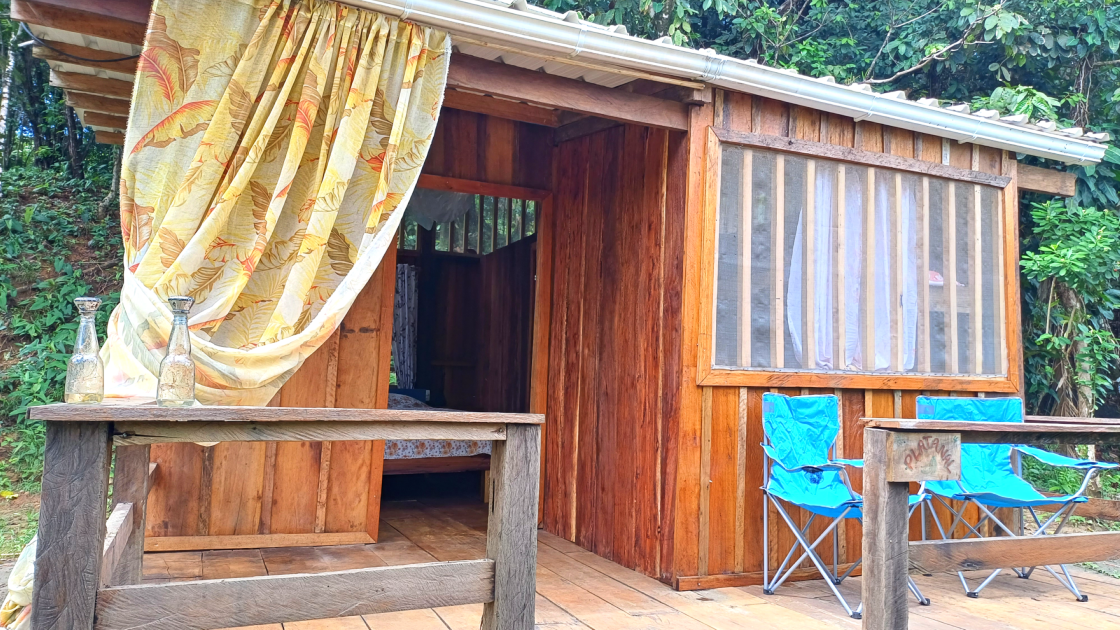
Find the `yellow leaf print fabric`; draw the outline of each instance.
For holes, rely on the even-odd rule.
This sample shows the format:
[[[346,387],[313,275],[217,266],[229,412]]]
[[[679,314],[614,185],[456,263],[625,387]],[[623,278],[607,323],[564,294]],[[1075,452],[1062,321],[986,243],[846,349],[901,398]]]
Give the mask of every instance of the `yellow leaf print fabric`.
[[[446,33],[360,9],[318,0],[156,0],[139,66],[121,168],[121,209],[126,269],[120,304],[111,317],[104,353],[107,396],[153,396],[172,321],[166,297],[185,294],[196,299],[189,321],[197,370],[196,396],[204,404],[265,405],[300,364],[331,335],[389,248],[429,148],[446,83],[451,41]]]

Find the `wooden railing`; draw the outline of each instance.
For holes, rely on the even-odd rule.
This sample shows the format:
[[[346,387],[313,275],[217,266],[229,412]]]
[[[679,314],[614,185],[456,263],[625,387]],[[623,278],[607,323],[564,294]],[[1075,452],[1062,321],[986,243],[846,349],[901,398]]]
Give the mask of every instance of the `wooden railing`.
[[[863,629],[868,630],[905,630],[908,626],[906,574],[1005,568],[1016,566],[1039,566],[1120,559],[1120,531],[1031,537],[1008,537],[908,542],[908,499],[911,482],[960,479],[960,443],[1084,444],[1120,441],[1120,422],[1040,418],[1034,417],[1023,423],[935,421],[865,418],[863,496]]]
[[[534,623],[536,541],[541,415],[388,410],[230,407],[160,408],[152,406],[77,406],[60,404],[32,408],[31,418],[45,421],[47,430],[32,616],[32,629],[163,630],[201,630],[329,618],[472,603],[485,603],[482,630],[528,630]],[[373,568],[323,573],[140,585],[140,554],[143,548],[144,504],[148,483],[147,444],[169,442],[368,440],[386,439],[460,439],[493,441],[486,559]],[[119,446],[113,495],[126,495],[105,521],[113,443]]]

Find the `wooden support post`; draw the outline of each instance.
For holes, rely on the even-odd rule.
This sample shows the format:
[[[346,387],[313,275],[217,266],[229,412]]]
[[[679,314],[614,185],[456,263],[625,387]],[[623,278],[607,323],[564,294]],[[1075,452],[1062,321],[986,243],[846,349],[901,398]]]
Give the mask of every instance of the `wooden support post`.
[[[152,471],[150,461],[150,445],[139,445],[127,446],[121,445],[116,447],[116,460],[113,483],[113,502],[114,506],[124,503],[132,503],[132,518],[130,523],[124,524],[129,530],[126,544],[116,567],[110,576],[107,586],[140,584],[142,576],[142,558],[145,539],[146,505]]]
[[[865,560],[862,580],[863,630],[906,630],[908,626],[907,596],[908,554],[908,506],[909,484],[905,482],[888,482],[886,460],[889,431],[867,428],[864,432],[864,459],[867,464],[863,474],[864,505],[863,510],[863,556]]]
[[[87,630],[93,627],[95,605],[100,579],[105,533],[111,448],[108,422],[47,422],[38,540],[31,626],[37,630]]]
[[[107,521],[105,542],[103,548],[103,559],[99,583],[101,587],[109,586],[122,558],[131,536],[131,528],[134,522],[132,503],[118,503],[112,511]]]
[[[536,530],[539,483],[540,425],[509,425],[506,440],[494,442],[491,460],[491,492],[487,536],[487,557],[495,561],[494,600],[484,605],[481,630],[531,630],[534,626],[535,610]]]
[[[861,369],[866,372],[873,372],[876,368],[876,320],[875,316],[876,256],[875,224],[876,220],[876,170],[869,167],[866,171],[866,192],[864,202],[864,244],[863,277],[861,293],[865,308],[863,322],[862,340],[863,346]]]

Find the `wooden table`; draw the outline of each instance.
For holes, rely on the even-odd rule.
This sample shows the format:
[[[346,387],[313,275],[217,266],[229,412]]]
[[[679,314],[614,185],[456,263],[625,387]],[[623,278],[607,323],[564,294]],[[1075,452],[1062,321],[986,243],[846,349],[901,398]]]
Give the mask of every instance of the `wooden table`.
[[[484,602],[483,630],[530,630],[534,625],[536,537],[542,415],[326,408],[230,407],[159,408],[147,405],[55,405],[31,407],[30,418],[46,422],[46,440],[32,614],[33,630],[119,630],[142,627],[148,630],[203,630],[327,618]],[[373,568],[324,573],[139,585],[148,473],[148,444],[169,442],[379,440],[389,439],[489,440],[493,441],[486,559]],[[114,491],[115,508],[106,523],[110,465],[114,443],[118,446]]]
[[[1027,538],[1005,537],[959,540],[908,541],[908,500],[910,483],[916,481],[957,479],[960,471],[960,443],[1073,444],[1120,442],[1120,422],[1085,419],[1080,423],[1029,418],[1027,423],[969,422],[867,418],[864,434],[863,515],[863,572],[862,576],[863,626],[864,630],[905,630],[908,626],[907,574],[1005,568],[1012,566],[1037,566],[1120,559],[1120,532],[1073,534]],[[933,605],[954,605],[948,600]]]

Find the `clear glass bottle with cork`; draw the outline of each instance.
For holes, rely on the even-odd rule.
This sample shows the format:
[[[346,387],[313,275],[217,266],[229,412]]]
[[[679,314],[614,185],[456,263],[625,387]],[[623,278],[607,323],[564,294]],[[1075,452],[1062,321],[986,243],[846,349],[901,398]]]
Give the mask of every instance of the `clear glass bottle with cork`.
[[[99,345],[97,337],[95,318],[102,301],[95,297],[81,297],[74,300],[80,317],[74,351],[68,362],[64,393],[64,402],[74,404],[94,404],[103,402],[104,392],[104,365],[99,355]]]
[[[191,297],[176,296],[167,298],[173,315],[173,321],[167,349],[167,354],[160,364],[157,391],[157,405],[163,407],[187,407],[195,405],[195,364],[191,356],[191,345],[188,324],[188,316],[194,301]]]

